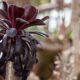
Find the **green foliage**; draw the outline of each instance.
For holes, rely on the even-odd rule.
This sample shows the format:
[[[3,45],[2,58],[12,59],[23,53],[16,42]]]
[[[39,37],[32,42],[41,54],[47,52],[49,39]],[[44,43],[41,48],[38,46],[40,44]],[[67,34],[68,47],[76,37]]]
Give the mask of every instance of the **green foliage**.
[[[58,30],[56,29],[55,29],[52,34],[55,38],[58,38],[59,34]]]
[[[40,0],[31,0],[31,4],[36,5],[37,6],[41,4]]]
[[[35,5],[36,6],[47,3],[48,3],[52,0],[31,0],[31,4]]]

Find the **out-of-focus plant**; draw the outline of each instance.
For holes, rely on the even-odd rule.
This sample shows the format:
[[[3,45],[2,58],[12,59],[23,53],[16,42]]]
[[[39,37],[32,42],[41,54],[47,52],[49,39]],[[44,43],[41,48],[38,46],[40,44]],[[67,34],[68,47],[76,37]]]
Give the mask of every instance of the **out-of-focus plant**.
[[[49,1],[51,0],[31,0],[31,2],[32,4],[37,6],[40,5],[47,3],[51,2]]]
[[[33,38],[31,34],[37,34],[42,36],[49,37],[45,34],[40,32],[33,32],[35,31],[30,32],[23,30],[25,29],[32,26],[37,25],[44,25],[46,24],[42,21],[45,21],[48,17],[48,16],[41,19],[36,19],[36,18],[38,11],[36,8],[30,5],[29,6],[25,6],[25,8],[19,7],[15,5],[9,5],[9,4],[5,2],[1,2],[3,3],[3,9],[0,9],[0,16],[3,18],[0,18],[0,27],[2,30],[0,32],[0,40],[2,40],[2,42],[0,44],[0,52],[2,52],[3,53],[1,58],[0,61],[0,74],[3,76],[5,72],[5,67],[6,67],[5,65],[6,61],[12,61],[14,65],[14,71],[16,76],[21,76],[22,78],[22,80],[26,80],[27,77],[29,73],[32,68],[33,64],[35,64],[37,62],[36,55],[36,46],[39,42],[34,38]]]

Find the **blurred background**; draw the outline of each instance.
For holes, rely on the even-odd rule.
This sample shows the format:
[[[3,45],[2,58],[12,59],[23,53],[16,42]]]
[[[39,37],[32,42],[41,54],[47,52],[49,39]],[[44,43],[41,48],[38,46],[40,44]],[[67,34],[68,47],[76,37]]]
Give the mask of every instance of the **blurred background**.
[[[19,6],[23,6],[27,4],[28,5],[30,4],[34,6],[39,10],[37,18],[43,18],[45,16],[49,16],[49,19],[45,21],[46,25],[44,26],[34,26],[27,29],[29,31],[39,31],[45,33],[49,35],[49,38],[46,39],[42,37],[34,35],[35,38],[40,41],[40,45],[37,46],[37,53],[38,63],[36,64],[34,64],[33,68],[28,78],[28,80],[80,80],[80,49],[79,51],[80,43],[80,27],[79,29],[80,23],[80,1],[78,0],[3,0],[6,1],[12,4],[14,4],[13,3]],[[2,0],[0,0],[1,2]]]

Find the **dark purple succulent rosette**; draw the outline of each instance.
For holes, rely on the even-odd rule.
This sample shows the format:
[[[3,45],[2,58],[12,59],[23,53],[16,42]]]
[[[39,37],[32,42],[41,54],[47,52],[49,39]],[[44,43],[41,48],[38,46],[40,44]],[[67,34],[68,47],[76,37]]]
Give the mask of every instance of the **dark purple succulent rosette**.
[[[2,76],[5,71],[5,62],[9,60],[13,61],[14,63],[15,75],[18,76],[22,76],[22,80],[26,80],[26,79],[28,75],[28,74],[32,68],[33,64],[35,64],[37,62],[36,55],[36,46],[39,42],[30,35],[33,34],[37,34],[39,35],[49,37],[45,34],[40,32],[27,32],[23,29],[37,25],[45,25],[44,21],[49,17],[47,16],[42,19],[36,19],[37,13],[38,15],[38,10],[34,7],[30,5],[29,5],[24,8],[13,5],[9,5],[9,4],[5,2],[1,2],[3,3],[3,9],[0,9],[0,29],[1,27],[0,36],[0,40],[2,40],[2,42],[0,44],[0,52],[3,52],[3,54],[0,60],[0,73]]]

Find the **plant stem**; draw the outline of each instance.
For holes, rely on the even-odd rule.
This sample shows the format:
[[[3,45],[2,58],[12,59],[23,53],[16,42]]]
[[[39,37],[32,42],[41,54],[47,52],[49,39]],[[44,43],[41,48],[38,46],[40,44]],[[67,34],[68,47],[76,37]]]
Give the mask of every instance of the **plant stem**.
[[[6,64],[6,73],[5,80],[14,80],[14,73],[13,62],[12,61],[8,61]]]

